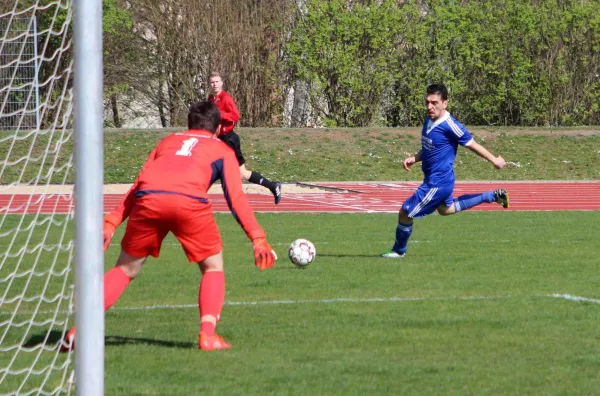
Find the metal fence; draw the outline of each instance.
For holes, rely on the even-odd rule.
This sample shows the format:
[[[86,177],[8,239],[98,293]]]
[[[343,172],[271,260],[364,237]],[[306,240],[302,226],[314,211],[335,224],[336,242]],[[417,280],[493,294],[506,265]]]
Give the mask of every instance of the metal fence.
[[[35,17],[15,17],[11,15],[0,17],[0,130],[27,130],[39,128],[39,86],[38,82],[39,60],[37,53],[37,22]]]

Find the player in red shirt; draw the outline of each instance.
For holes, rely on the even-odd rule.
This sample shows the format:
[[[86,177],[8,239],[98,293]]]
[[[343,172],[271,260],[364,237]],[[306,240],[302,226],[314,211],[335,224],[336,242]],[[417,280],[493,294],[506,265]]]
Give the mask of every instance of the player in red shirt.
[[[239,112],[233,99],[227,92],[223,90],[223,81],[221,75],[217,72],[210,73],[209,82],[211,93],[208,98],[209,101],[215,103],[219,108],[221,112],[221,131],[218,137],[234,150],[239,164],[240,173],[242,178],[252,183],[262,185],[269,189],[274,196],[275,204],[279,203],[281,199],[281,183],[271,181],[259,173],[247,169],[245,165],[245,159],[241,150],[240,136],[233,130],[235,124],[240,118]]]
[[[190,262],[197,262],[202,273],[199,294],[200,323],[199,348],[205,350],[227,349],[231,347],[215,331],[225,298],[225,280],[221,238],[214,219],[207,191],[216,180],[221,181],[227,204],[253,244],[255,263],[262,271],[272,267],[277,257],[266,240],[266,236],[255,217],[242,187],[238,165],[234,152],[214,136],[219,132],[221,119],[218,107],[209,101],[192,104],[188,117],[189,131],[169,135],[160,142],[150,155],[133,185],[116,209],[105,216],[103,229],[104,249],[108,248],[115,230],[125,219],[129,218],[124,236],[121,243],[122,249],[115,267],[104,275],[104,309],[106,310],[115,303],[130,283],[140,272],[143,264],[148,256],[158,257],[163,240],[169,231],[179,240]],[[61,349],[66,350],[72,349],[76,331],[73,327],[67,335]]]

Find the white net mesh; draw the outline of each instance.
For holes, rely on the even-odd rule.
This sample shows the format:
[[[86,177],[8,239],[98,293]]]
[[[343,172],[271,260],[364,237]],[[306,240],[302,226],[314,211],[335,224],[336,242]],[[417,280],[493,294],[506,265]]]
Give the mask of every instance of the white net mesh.
[[[71,1],[0,0],[0,257],[0,394],[15,395],[71,393],[72,386],[69,381],[72,374],[72,354],[60,354],[57,347],[69,325],[73,295],[73,207],[72,203],[73,163],[73,132],[71,128],[72,96]]]

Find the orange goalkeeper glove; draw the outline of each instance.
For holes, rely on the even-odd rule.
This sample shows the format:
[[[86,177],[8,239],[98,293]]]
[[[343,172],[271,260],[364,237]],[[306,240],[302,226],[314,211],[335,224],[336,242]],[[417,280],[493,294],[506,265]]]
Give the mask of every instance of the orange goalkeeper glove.
[[[106,221],[104,221],[103,226],[103,250],[106,251],[109,246],[116,228],[114,225]]]
[[[277,256],[275,252],[268,243],[265,238],[257,238],[252,241],[253,245],[255,261],[255,265],[261,270],[265,270],[272,267],[277,259]]]

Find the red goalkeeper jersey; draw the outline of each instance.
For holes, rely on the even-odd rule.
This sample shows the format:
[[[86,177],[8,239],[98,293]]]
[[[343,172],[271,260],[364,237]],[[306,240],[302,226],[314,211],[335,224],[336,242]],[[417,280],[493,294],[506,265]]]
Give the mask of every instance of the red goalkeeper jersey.
[[[117,227],[130,213],[136,199],[146,194],[171,193],[187,196],[207,204],[207,208],[211,208],[207,192],[215,181],[220,180],[228,206],[235,217],[251,240],[266,235],[256,220],[242,187],[238,163],[233,150],[206,130],[190,130],[185,132],[171,134],[161,141],[149,156],[135,182],[118,207],[106,216],[105,220]]]
[[[222,121],[221,122],[221,128],[220,135],[226,134],[232,131],[236,122],[240,120],[240,115],[235,103],[232,97],[225,91],[221,91],[217,96],[209,95],[208,100],[209,101],[216,104],[220,111]]]

